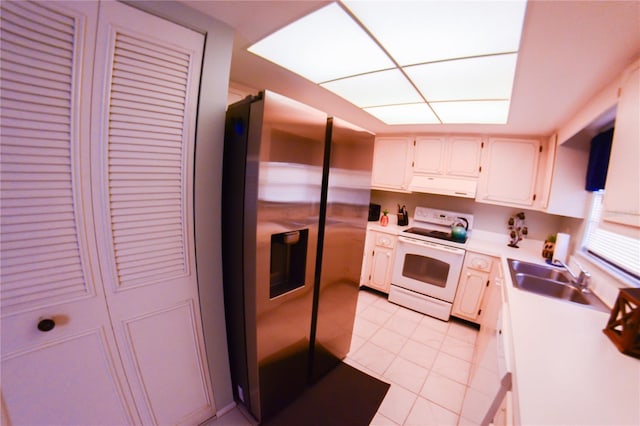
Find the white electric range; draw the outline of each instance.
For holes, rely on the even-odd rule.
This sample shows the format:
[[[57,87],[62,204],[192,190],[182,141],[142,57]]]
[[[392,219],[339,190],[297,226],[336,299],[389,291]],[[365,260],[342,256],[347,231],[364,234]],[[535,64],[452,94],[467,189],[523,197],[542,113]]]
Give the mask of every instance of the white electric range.
[[[473,215],[463,213],[420,207],[416,207],[412,226],[400,233],[393,270],[389,297],[389,301],[448,322],[465,254],[465,250],[473,225]],[[467,228],[466,236],[462,238],[455,238],[451,231],[452,226],[459,223],[465,224]]]

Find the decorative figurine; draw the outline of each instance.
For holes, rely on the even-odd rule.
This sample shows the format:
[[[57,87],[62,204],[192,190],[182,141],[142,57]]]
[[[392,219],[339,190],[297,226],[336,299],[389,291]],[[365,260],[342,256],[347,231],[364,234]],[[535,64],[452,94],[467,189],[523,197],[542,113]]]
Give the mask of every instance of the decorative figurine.
[[[524,212],[520,212],[513,217],[509,218],[508,225],[510,232],[510,240],[508,246],[510,247],[519,248],[517,244],[528,234],[528,230],[524,223],[525,219],[525,215]]]

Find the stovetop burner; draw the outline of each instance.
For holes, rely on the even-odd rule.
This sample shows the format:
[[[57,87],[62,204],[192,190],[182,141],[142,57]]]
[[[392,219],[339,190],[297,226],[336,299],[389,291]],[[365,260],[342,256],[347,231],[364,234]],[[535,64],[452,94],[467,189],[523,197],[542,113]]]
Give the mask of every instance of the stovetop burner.
[[[400,232],[406,237],[417,240],[428,241],[457,248],[465,247],[467,242],[471,235],[471,230],[473,227],[473,215],[464,213],[460,213],[451,211],[439,210],[417,206],[412,222],[413,226]],[[453,225],[460,221],[464,221],[467,229],[466,237],[462,238],[454,238],[451,231]]]
[[[466,237],[463,239],[454,239],[451,233],[452,232],[448,232],[437,230],[423,228],[413,227],[405,230],[404,232],[443,240],[464,243],[466,242]]]

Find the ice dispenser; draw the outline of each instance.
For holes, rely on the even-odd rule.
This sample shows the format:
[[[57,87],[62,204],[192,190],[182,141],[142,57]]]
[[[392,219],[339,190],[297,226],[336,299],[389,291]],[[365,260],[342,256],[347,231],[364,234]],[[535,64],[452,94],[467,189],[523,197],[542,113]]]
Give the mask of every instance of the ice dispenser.
[[[300,287],[303,287],[305,283],[305,275],[308,239],[308,229],[298,230],[275,234],[271,235],[270,286],[270,299],[279,296]]]

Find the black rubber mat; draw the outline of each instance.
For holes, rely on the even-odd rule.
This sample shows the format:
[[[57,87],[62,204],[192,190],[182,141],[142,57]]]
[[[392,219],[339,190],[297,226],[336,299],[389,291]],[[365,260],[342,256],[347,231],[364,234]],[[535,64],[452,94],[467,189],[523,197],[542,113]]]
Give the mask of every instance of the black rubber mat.
[[[314,385],[306,389],[303,394],[282,410],[274,417],[262,424],[269,426],[294,426],[298,425],[311,426],[365,426],[369,425],[388,390],[390,385],[348,365],[342,362]]]

